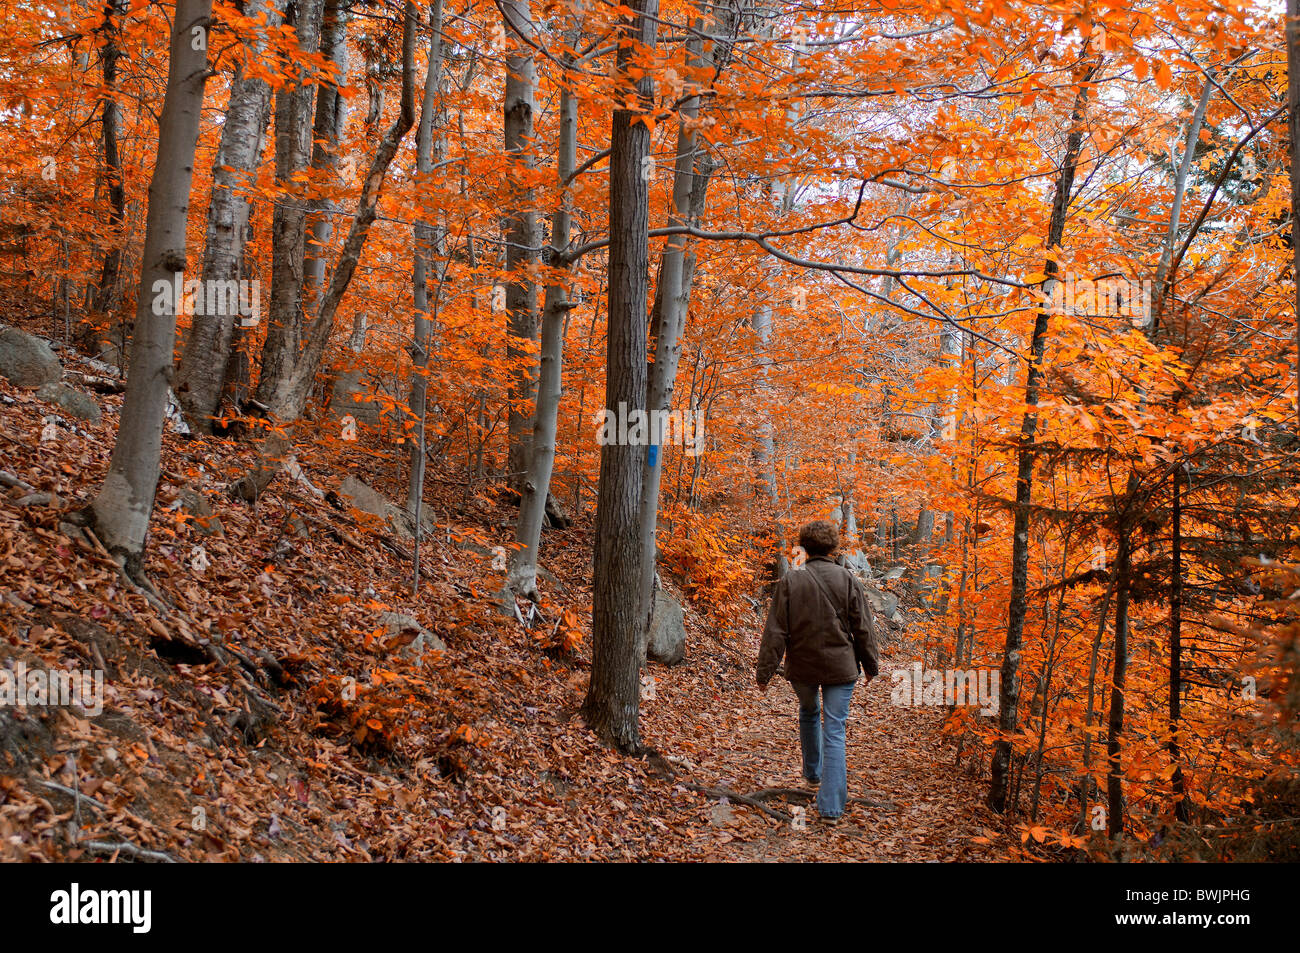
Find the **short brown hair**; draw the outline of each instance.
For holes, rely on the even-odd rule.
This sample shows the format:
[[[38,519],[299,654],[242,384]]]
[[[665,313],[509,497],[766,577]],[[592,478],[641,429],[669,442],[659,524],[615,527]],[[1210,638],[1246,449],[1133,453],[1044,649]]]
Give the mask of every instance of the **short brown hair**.
[[[839,546],[840,542],[839,527],[835,522],[828,520],[818,520],[804,524],[799,531],[799,544],[810,557],[827,556],[834,552]]]

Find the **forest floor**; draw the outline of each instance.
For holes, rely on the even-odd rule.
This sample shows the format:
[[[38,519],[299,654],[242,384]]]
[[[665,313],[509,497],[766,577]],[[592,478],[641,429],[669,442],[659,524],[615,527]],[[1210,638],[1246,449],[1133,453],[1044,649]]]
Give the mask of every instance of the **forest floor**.
[[[22,485],[0,487],[0,666],[104,672],[103,712],[54,705],[0,706],[0,860],[888,860],[939,861],[997,859],[997,845],[972,841],[997,826],[941,730],[941,710],[890,706],[888,669],[912,662],[905,634],[886,649],[881,679],[855,693],[849,736],[850,795],[888,806],[851,805],[840,826],[823,827],[807,800],[766,799],[759,808],[717,794],[799,786],[796,703],[784,680],[759,694],[752,674],[761,620],[750,612],[739,628],[749,635],[725,642],[688,611],[688,660],[677,667],[650,666],[655,691],[642,704],[642,738],[658,756],[627,757],[600,745],[579,717],[590,654],[590,532],[585,526],[545,532],[546,601],[526,625],[501,611],[491,547],[510,543],[510,506],[436,472],[420,593],[410,595],[410,540],[330,494],[349,472],[399,499],[402,455],[390,446],[329,440],[299,445],[301,471],[316,489],[281,474],[255,508],[228,500],[221,489],[253,460],[249,443],[165,436],[163,471],[145,570],[160,598],[147,595],[124,578],[96,540],[68,520],[88,502],[106,472],[122,395],[101,395],[103,423],[47,419],[58,409],[0,382],[0,469]],[[412,632],[385,628],[388,611],[410,615],[442,642],[436,650],[413,652]],[[213,515],[195,516],[184,494],[201,495]]]
[[[911,655],[900,646],[889,652],[880,677],[855,689],[848,728],[849,804],[839,825],[821,825],[810,800],[779,798],[764,801],[788,813],[804,806],[803,817],[782,824],[743,804],[714,812],[712,840],[699,849],[701,859],[736,861],[882,861],[938,862],[1000,859],[991,848],[971,840],[1003,825],[982,803],[982,785],[956,764],[954,744],[940,733],[942,710],[890,705],[890,671]],[[682,672],[683,689],[698,707],[693,719],[707,729],[710,742],[692,773],[714,779],[706,785],[746,792],[786,788],[809,789],[802,783],[795,695],[786,681],[778,679],[763,696],[751,684],[711,698],[693,685],[694,673]],[[747,818],[744,823],[727,823],[728,815]],[[646,723],[657,724],[652,714]]]

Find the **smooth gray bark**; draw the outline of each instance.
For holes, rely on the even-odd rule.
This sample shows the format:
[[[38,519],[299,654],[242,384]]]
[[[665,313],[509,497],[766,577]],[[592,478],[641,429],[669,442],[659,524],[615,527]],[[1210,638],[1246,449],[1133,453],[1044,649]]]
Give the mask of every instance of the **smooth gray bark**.
[[[653,318],[654,360],[649,367],[647,406],[651,415],[670,410],[681,353],[681,336],[684,329],[691,295],[694,267],[693,255],[688,257],[687,235],[673,235],[667,240],[662,256]],[[698,163],[697,133],[693,124],[699,113],[699,95],[692,95],[681,104],[669,226],[698,224],[709,178],[706,164]],[[638,598],[647,622],[653,610],[653,588],[657,555],[657,522],[665,447],[657,446],[653,456],[647,455],[642,468],[643,486],[639,528],[642,551],[641,577],[638,589]],[[693,36],[687,45],[691,66],[699,66],[701,59],[701,40]],[[656,445],[663,443],[658,434],[651,438]]]
[[[513,207],[507,215],[505,257],[509,278],[505,287],[505,306],[507,314],[507,359],[512,372],[509,393],[507,470],[512,484],[519,480],[527,466],[537,381],[532,372],[531,352],[538,333],[538,312],[536,288],[531,272],[537,261],[537,229],[533,189],[519,179],[530,174],[533,164],[534,115],[537,79],[533,51],[536,32],[529,0],[503,0],[499,4],[507,33],[517,37],[513,50],[504,58],[506,71],[503,107],[503,130],[506,158],[514,164],[512,198]]]
[[[158,149],[151,181],[127,389],[117,438],[106,480],[89,508],[96,534],[130,574],[138,577],[160,473],[161,439],[167,396],[171,381],[176,330],[176,308],[153,308],[155,282],[170,283],[186,265],[186,234],[194,160],[207,73],[207,38],[213,0],[177,0],[171,38],[167,86],[160,119]]]
[[[258,401],[269,406],[277,389],[283,386],[294,365],[301,343],[303,328],[303,294],[308,202],[298,195],[301,186],[294,180],[307,166],[310,157],[315,85],[306,75],[298,75],[296,83],[278,91],[275,97],[275,154],[277,187],[281,191],[272,214],[272,270],[267,331],[260,362],[261,373],[256,393]],[[317,53],[320,43],[325,0],[295,0],[285,20],[296,32],[298,48],[305,53]]]
[[[311,168],[332,178],[336,176],[339,165],[339,150],[346,117],[345,103],[338,86],[346,84],[348,67],[347,33],[348,11],[345,0],[326,0],[320,42],[320,54],[338,70],[338,79],[319,83],[316,94],[315,117],[313,127]],[[333,234],[336,203],[327,196],[310,200],[304,254],[304,282],[309,296],[322,288],[325,280],[328,246]]]
[[[408,407],[415,420],[416,435],[410,441],[410,460],[407,505],[414,527],[413,591],[419,587],[422,505],[426,458],[427,370],[430,360],[436,304],[431,305],[429,289],[429,267],[432,259],[439,271],[437,299],[445,273],[444,249],[446,230],[442,224],[430,225],[421,217],[414,227],[413,300],[415,311],[413,326],[412,361]],[[417,139],[417,174],[426,184],[435,166],[445,156],[444,115],[439,94],[442,72],[443,0],[433,0],[430,20],[431,38]],[[435,121],[439,128],[435,142]]]
[[[291,423],[301,416],[327,346],[337,312],[358,264],[372,225],[378,213],[378,203],[385,177],[403,139],[415,123],[414,52],[417,17],[414,4],[408,0],[405,6],[402,54],[402,92],[400,113],[380,142],[365,178],[349,232],[331,272],[316,315],[303,330],[303,343],[299,349],[284,356],[286,363],[267,389],[263,402],[281,423]],[[254,468],[230,487],[231,495],[250,501],[257,499],[278,471],[288,451],[288,439],[277,431],[265,439]]]
[[[270,113],[271,91],[265,80],[245,74],[241,63],[233,79],[219,146],[213,161],[213,184],[207,219],[201,276],[206,288],[213,282],[237,281],[244,277],[242,265],[252,205],[245,191],[251,184],[260,162]],[[211,432],[213,417],[218,414],[231,356],[236,324],[241,320],[237,301],[232,309],[225,295],[219,297],[221,312],[193,316],[191,327],[185,338],[177,379],[176,393],[192,430],[202,433]],[[249,0],[245,10],[250,17],[265,13],[267,25],[249,40],[247,55],[253,59],[265,55],[267,31],[277,29],[282,15],[282,2]]]
[[[126,12],[126,0],[110,0],[105,6],[105,40],[102,52],[102,75],[106,92],[102,109],[102,140],[110,203],[110,226],[115,231],[121,227],[125,219],[125,182],[119,144],[120,108],[117,99],[118,62],[121,57],[119,20]],[[95,310],[104,315],[115,309],[118,303],[118,289],[124,237],[115,233],[103,261],[95,299]]]
[[[545,289],[541,334],[540,368],[534,425],[526,470],[519,484],[521,499],[515,538],[521,547],[513,553],[509,583],[511,591],[537,601],[536,576],[542,526],[546,519],[546,506],[554,465],[558,416],[562,385],[564,330],[567,314],[573,306],[567,295],[567,265],[563,265],[563,276],[549,281]],[[571,193],[568,185],[577,163],[578,101],[572,85],[574,77],[566,71],[561,92],[558,123],[557,176],[562,186],[561,199],[552,216],[551,247],[558,254],[569,246],[571,223]]]

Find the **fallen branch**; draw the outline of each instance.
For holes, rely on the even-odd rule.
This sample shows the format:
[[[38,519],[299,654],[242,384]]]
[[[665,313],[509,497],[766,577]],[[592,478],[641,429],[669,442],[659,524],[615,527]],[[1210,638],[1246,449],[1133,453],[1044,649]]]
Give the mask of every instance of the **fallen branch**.
[[[27,494],[35,492],[35,488],[8,471],[0,470],[0,484],[7,487],[20,489]]]
[[[84,802],[102,811],[108,812],[112,809],[107,805],[87,795],[82,795],[75,789],[53,782],[37,779],[33,780],[45,787],[59,792],[71,797],[76,801]]]
[[[64,374],[83,386],[101,393],[120,393],[125,391],[126,385],[124,381],[104,376],[87,374],[73,371],[69,371]]]
[[[136,858],[167,863],[177,863],[175,859],[165,852],[149,850],[125,841],[117,842],[91,841],[76,845],[90,852],[111,854],[115,856],[120,853],[125,853]]]

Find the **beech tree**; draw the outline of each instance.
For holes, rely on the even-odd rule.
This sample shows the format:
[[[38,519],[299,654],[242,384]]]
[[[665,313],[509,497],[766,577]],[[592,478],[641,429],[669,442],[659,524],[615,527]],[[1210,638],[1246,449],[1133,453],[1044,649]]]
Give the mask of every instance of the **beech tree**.
[[[149,200],[125,403],[108,474],[88,510],[94,531],[130,576],[138,578],[158,481],[164,413],[171,381],[177,316],[175,307],[154,308],[156,282],[169,286],[186,268],[186,235],[194,159],[207,74],[209,22],[212,0],[178,0],[170,38],[167,86],[159,121],[157,155],[149,190]]]

